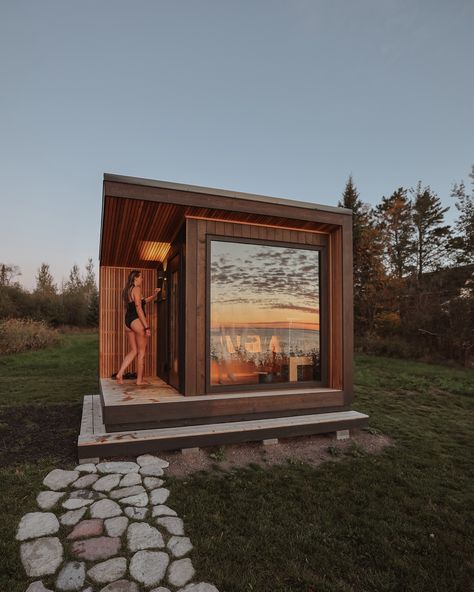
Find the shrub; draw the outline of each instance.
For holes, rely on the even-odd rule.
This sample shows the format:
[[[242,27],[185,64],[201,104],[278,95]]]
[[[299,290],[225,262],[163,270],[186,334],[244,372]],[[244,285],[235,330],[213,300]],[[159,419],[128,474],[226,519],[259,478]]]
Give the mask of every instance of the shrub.
[[[58,331],[49,327],[44,321],[35,321],[31,319],[15,319],[12,318],[0,321],[0,354],[10,354],[39,349],[55,345],[61,340],[61,338]]]

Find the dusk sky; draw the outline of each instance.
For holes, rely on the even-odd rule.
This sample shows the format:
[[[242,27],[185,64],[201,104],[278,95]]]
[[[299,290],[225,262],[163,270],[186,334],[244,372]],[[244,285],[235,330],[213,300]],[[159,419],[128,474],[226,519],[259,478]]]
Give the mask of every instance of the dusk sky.
[[[474,161],[474,79],[472,69],[474,50],[474,2],[470,0],[304,0],[214,1],[33,0],[0,1],[0,142],[2,221],[1,262],[20,266],[22,275],[17,278],[28,290],[34,287],[36,270],[43,261],[49,263],[57,283],[66,278],[74,262],[83,270],[89,256],[98,268],[102,181],[105,172],[337,205],[350,173],[365,203],[375,204],[401,186],[430,185],[449,209],[446,222],[453,223],[457,213],[449,194],[453,183],[467,179]]]

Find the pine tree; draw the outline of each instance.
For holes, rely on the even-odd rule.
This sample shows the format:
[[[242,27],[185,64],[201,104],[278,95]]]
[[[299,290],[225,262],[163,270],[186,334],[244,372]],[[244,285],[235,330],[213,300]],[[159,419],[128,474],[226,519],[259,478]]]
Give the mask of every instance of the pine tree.
[[[50,268],[49,264],[42,263],[37,273],[36,280],[36,285],[35,292],[43,294],[57,294],[57,288],[54,283],[52,274],[50,272]]]
[[[455,229],[457,233],[453,238],[451,242],[451,246],[455,251],[456,262],[459,264],[470,264],[474,263],[474,164],[469,175],[472,180],[471,182],[472,188],[469,196],[463,181],[459,184],[454,184],[450,195],[456,199],[455,206],[460,213],[458,218],[455,223]]]
[[[382,197],[381,203],[376,206],[376,212],[379,228],[384,232],[385,252],[387,266],[393,276],[400,280],[406,275],[414,270],[415,266],[414,264],[415,246],[413,239],[414,227],[412,216],[412,203],[407,196],[407,190],[400,186],[390,197]]]
[[[423,273],[440,268],[449,253],[449,244],[451,237],[451,229],[449,225],[441,225],[444,220],[444,214],[449,210],[449,206],[442,209],[440,198],[431,190],[430,186],[423,187],[420,180],[416,187],[410,190],[414,196],[413,211],[413,221],[415,229],[414,244],[416,251],[418,281]]]
[[[83,284],[86,293],[91,293],[97,290],[95,273],[94,268],[93,259],[89,257],[86,267],[86,275]]]
[[[70,271],[68,281],[66,282],[64,291],[71,293],[77,293],[81,291],[83,287],[83,281],[81,277],[78,265],[74,264]]]
[[[359,194],[350,175],[346,184],[342,199],[337,205],[353,210],[353,274],[354,296],[354,321],[355,333],[359,335],[373,330],[375,321],[380,309],[381,301],[379,297],[384,281],[384,273],[382,259],[383,254],[382,237],[380,231],[377,227],[373,210],[359,198]]]

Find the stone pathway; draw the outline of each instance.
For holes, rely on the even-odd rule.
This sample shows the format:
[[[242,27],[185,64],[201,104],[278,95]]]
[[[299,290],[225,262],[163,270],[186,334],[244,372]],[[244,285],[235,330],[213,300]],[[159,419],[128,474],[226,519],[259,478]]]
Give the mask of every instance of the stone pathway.
[[[195,570],[188,555],[193,548],[190,539],[185,535],[183,522],[171,508],[165,504],[170,492],[163,485],[164,470],[170,463],[155,456],[146,454],[138,457],[135,462],[108,462],[79,465],[72,471],[53,469],[42,482],[48,489],[38,494],[37,501],[40,511],[25,514],[20,521],[16,537],[21,542],[20,553],[22,563],[28,577],[37,579],[30,584],[26,592],[78,591],[85,592],[219,592],[213,584],[193,581]]]

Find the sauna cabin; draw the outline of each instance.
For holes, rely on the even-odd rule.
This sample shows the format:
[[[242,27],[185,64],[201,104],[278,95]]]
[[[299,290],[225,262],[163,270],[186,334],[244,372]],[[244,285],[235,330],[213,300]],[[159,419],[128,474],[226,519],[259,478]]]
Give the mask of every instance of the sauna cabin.
[[[352,210],[303,201],[109,174],[103,178],[99,281],[100,305],[99,340],[99,372],[100,394],[85,396],[81,431],[78,446],[80,460],[170,449],[181,449],[254,440],[274,443],[279,438],[326,432],[340,432],[367,425],[368,416],[351,409],[353,398],[353,329]],[[121,385],[113,378],[129,348],[124,323],[125,307],[120,294],[132,269],[141,271],[143,296],[151,296],[155,287],[161,288],[156,297],[143,307],[152,333],[147,342],[144,376],[151,384],[138,387],[132,377]],[[128,373],[137,372],[133,362]]]

